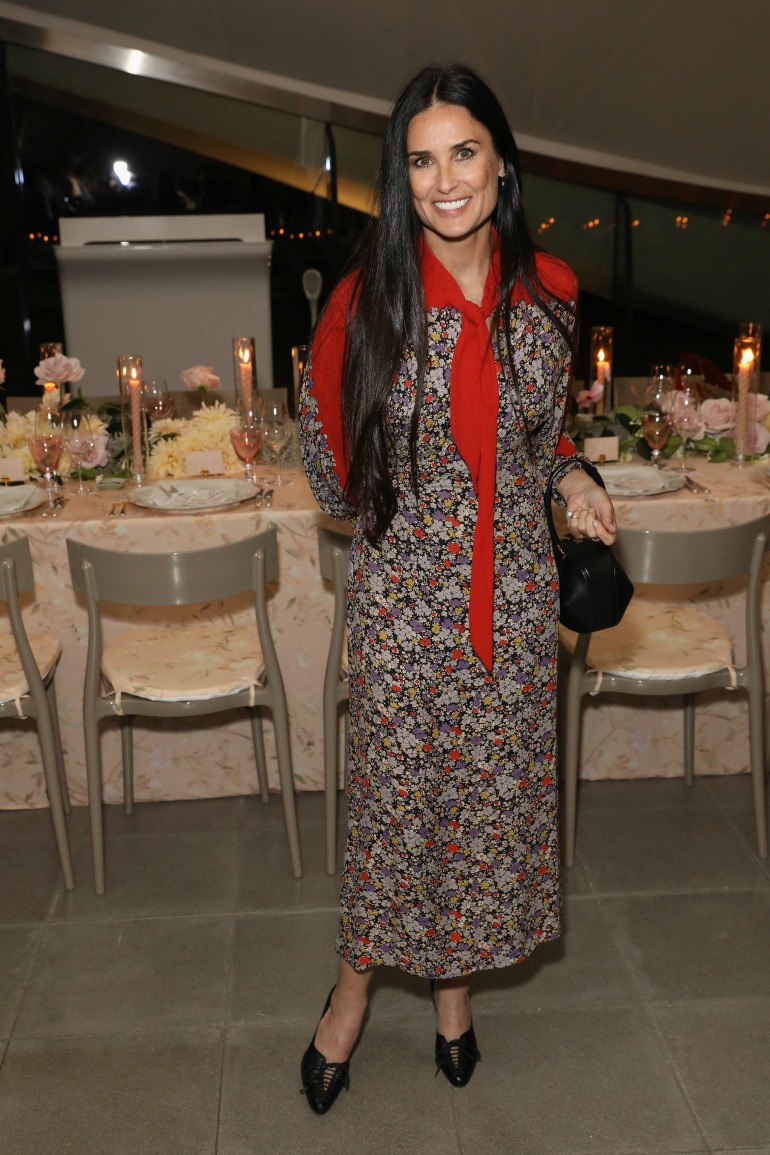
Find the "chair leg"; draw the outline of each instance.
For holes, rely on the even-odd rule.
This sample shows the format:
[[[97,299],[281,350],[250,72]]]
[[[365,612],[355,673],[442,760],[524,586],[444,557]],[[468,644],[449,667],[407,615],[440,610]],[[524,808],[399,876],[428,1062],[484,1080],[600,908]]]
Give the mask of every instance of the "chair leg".
[[[326,868],[329,875],[336,873],[337,853],[337,815],[338,763],[338,739],[339,717],[336,702],[324,702],[323,713],[325,817],[326,843]]]
[[[562,757],[564,786],[564,808],[563,831],[564,850],[563,859],[566,866],[571,868],[574,864],[576,837],[576,806],[577,798],[579,746],[582,700],[581,687],[582,671],[578,663],[573,661],[569,669],[565,707],[563,751]]]
[[[268,804],[270,800],[262,723],[262,719],[257,706],[249,710],[260,798],[263,804]]]
[[[74,878],[65,816],[64,801],[60,773],[56,736],[52,718],[46,710],[41,709],[36,721],[51,815],[64,884],[67,890],[74,889]]]
[[[273,691],[272,713],[283,807],[293,875],[296,879],[302,877],[303,871],[295,802],[287,714],[285,698],[281,688],[280,692]]]
[[[105,886],[103,813],[102,812],[102,785],[101,762],[97,716],[86,706],[84,710],[84,737],[90,817],[92,852],[95,891],[98,896],[104,894]]]
[[[684,696],[683,710],[684,714],[684,777],[686,786],[692,786],[694,781],[694,743],[695,721],[695,695],[689,694]]]
[[[133,735],[132,731],[133,721],[131,717],[121,716],[120,721],[121,749],[122,755],[123,777],[124,811],[125,815],[132,815],[134,807],[133,743]]]
[[[65,814],[71,814],[71,804],[64,760],[54,679],[52,674],[46,687],[54,740],[56,747],[57,764]]]
[[[749,716],[750,760],[758,851],[760,858],[768,857],[768,841],[764,754],[763,709],[763,695],[761,687],[749,686]]]

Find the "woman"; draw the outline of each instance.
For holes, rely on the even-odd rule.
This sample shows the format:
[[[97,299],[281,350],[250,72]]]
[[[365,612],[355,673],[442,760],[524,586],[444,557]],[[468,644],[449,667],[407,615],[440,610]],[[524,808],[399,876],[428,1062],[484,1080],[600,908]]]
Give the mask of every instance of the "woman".
[[[468,977],[475,971],[517,963],[559,932],[555,699],[558,592],[543,506],[544,487],[553,473],[574,534],[613,542],[616,530],[611,501],[585,473],[560,428],[571,375],[577,284],[566,265],[534,249],[523,214],[517,149],[504,113],[487,85],[467,68],[421,70],[396,101],[386,132],[376,187],[380,212],[364,232],[353,271],[333,292],[314,335],[303,388],[299,429],[305,466],[316,497],[330,515],[355,521],[349,578],[350,768],[349,826],[342,888],[338,978],[302,1063],[302,1085],[312,1109],[323,1114],[348,1082],[348,1059],[359,1034],[374,966],[391,965],[433,980],[437,1065],[454,1086],[467,1084],[479,1056],[471,1020]]]

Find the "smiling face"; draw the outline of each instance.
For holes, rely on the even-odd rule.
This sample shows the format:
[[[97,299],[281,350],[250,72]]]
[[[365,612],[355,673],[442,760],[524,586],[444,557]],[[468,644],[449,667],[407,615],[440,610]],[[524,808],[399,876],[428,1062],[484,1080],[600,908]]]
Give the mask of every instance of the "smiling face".
[[[408,127],[407,146],[410,186],[415,210],[422,223],[426,240],[432,249],[444,242],[458,242],[482,230],[491,228],[490,220],[497,203],[499,177],[504,175],[504,163],[497,154],[489,131],[460,105],[436,104],[413,117]]]

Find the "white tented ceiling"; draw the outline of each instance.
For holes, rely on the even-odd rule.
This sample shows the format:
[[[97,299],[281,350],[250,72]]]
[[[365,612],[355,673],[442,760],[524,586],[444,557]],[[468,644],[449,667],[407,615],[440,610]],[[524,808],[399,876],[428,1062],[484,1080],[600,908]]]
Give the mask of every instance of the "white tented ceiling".
[[[770,3],[766,0],[556,0],[329,0],[178,0],[172,3],[142,0],[27,0],[23,7],[0,2],[0,34],[13,39],[12,29],[27,26],[116,48],[115,65],[126,71],[124,49],[133,50],[136,72],[165,78],[156,61],[162,56],[177,62],[188,78],[222,73],[285,95],[288,109],[295,93],[331,107],[382,115],[406,78],[425,63],[460,61],[480,70],[500,96],[522,147],[532,152],[718,188],[770,196],[770,66]]]

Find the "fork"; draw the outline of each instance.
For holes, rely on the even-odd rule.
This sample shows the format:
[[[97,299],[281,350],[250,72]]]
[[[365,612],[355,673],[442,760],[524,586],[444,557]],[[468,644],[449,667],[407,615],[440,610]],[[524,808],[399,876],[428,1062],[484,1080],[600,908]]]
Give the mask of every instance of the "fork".
[[[127,499],[118,499],[113,505],[108,516],[115,516],[118,509],[119,509],[119,516],[125,516]]]

